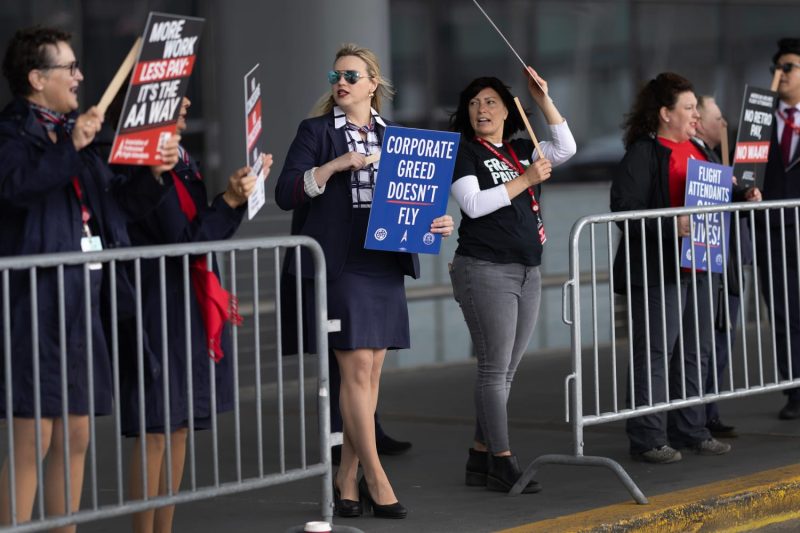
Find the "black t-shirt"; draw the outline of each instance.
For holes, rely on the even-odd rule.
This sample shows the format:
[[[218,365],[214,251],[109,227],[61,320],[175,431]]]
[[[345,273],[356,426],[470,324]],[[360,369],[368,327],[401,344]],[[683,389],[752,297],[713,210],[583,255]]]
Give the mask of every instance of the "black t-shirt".
[[[530,194],[526,191],[511,199],[511,204],[486,215],[472,219],[462,212],[462,218],[458,231],[458,247],[455,253],[498,263],[518,263],[530,266],[540,266],[543,248],[539,235],[539,215],[533,211]],[[480,190],[486,190],[517,178],[519,174],[516,168],[511,168],[475,139],[461,141],[453,175],[453,182],[467,175],[477,175]],[[532,141],[525,139],[516,139],[509,142],[523,167],[529,166],[534,147]],[[503,147],[492,146],[513,164],[515,158]],[[541,186],[537,185],[534,189],[536,200],[540,200]]]

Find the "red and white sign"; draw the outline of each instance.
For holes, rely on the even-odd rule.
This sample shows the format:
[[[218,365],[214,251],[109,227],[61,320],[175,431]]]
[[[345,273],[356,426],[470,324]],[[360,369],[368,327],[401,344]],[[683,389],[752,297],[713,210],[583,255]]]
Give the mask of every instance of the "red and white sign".
[[[195,65],[198,43],[205,19],[150,12],[142,40],[142,45],[126,96],[109,159],[109,163],[153,166],[162,163],[157,149],[176,131],[181,102],[187,91],[189,78]]]
[[[244,77],[244,95],[246,154],[247,165],[252,168],[254,173],[258,178],[254,192],[248,198],[248,218],[252,219],[265,202],[265,196],[264,183],[265,179],[259,143],[262,132],[262,113],[261,86],[256,76],[256,72],[259,66],[257,63]]]

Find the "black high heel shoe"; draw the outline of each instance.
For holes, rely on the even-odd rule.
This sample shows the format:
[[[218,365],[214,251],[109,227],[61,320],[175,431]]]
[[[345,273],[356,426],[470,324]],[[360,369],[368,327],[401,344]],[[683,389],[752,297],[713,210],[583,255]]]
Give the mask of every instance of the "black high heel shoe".
[[[366,479],[362,476],[358,486],[360,498],[364,505],[364,508],[367,513],[371,509],[374,517],[379,518],[401,519],[406,518],[408,512],[406,508],[398,501],[394,503],[386,505],[380,505],[375,503],[369,492]]]
[[[358,517],[362,515],[362,507],[360,499],[358,501],[341,498],[341,494],[336,484],[335,476],[332,483],[333,487],[333,491],[335,510],[335,514],[340,517]]]

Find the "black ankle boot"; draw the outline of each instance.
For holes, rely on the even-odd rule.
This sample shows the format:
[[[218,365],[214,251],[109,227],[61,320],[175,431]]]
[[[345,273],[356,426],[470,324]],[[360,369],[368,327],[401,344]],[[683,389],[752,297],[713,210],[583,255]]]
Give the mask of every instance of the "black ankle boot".
[[[521,476],[522,472],[518,465],[517,459],[515,455],[505,456],[495,456],[488,453],[488,464],[487,481],[486,485],[488,490],[503,492],[508,492]],[[526,494],[539,492],[542,488],[537,482],[532,480],[528,484],[521,492]]]
[[[488,453],[485,451],[480,451],[470,448],[468,460],[466,464],[466,471],[465,482],[467,486],[478,486],[485,487],[487,483],[488,459]]]

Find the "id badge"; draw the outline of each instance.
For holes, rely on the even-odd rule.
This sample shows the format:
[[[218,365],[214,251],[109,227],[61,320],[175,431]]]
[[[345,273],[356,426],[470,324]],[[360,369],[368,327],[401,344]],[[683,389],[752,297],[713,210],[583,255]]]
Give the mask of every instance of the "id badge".
[[[99,236],[86,236],[81,238],[81,248],[83,252],[94,252],[103,250],[102,242]],[[102,263],[89,263],[88,266],[90,270],[98,270],[102,268]]]

